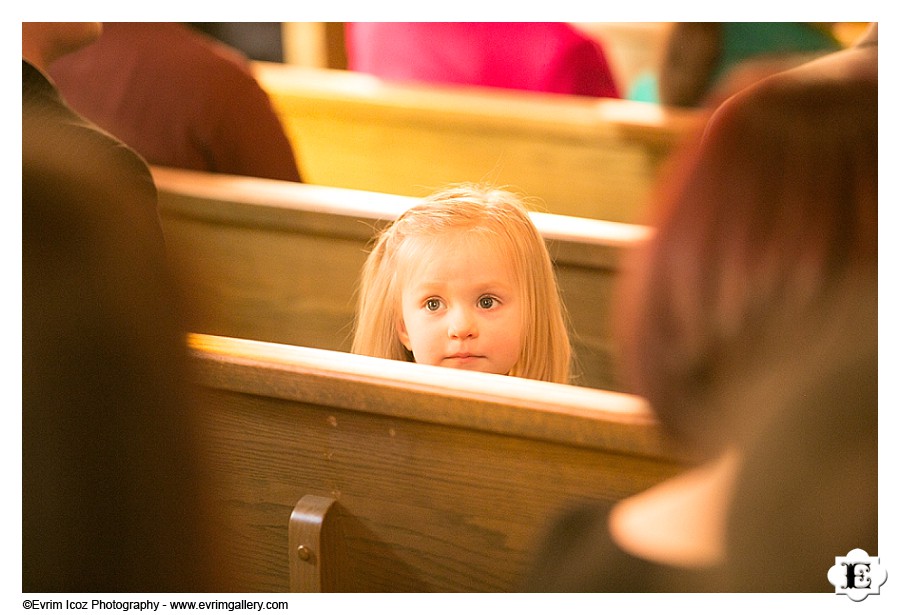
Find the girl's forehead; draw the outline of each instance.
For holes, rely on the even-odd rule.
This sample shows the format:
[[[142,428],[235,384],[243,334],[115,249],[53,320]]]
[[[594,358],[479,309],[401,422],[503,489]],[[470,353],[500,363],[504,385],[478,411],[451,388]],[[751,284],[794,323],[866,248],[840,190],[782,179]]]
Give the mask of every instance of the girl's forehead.
[[[500,236],[475,229],[466,229],[430,236],[408,237],[398,255],[398,268],[405,276],[414,275],[428,268],[429,264],[447,259],[464,258],[468,260],[474,256],[478,262],[486,264],[491,263],[512,270],[514,261],[510,248]]]
[[[478,253],[483,255],[487,258],[510,260],[510,248],[504,238],[497,234],[483,229],[470,228],[468,229],[457,229],[436,235],[428,235],[409,237],[405,242],[403,252],[409,257],[414,259],[427,258],[437,254]]]

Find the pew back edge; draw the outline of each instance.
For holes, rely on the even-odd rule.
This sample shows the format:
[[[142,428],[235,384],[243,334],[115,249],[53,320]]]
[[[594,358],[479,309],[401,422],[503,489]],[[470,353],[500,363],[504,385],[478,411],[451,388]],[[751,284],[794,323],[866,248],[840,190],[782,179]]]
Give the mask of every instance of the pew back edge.
[[[163,216],[179,216],[211,222],[288,231],[301,231],[368,241],[375,231],[394,220],[420,199],[413,197],[350,189],[222,174],[216,174],[154,166],[150,169],[160,194],[160,209]],[[648,238],[651,232],[647,226],[531,211],[530,215],[537,229],[547,241],[555,260],[568,265],[591,267],[601,266],[615,268],[621,248],[628,248]],[[355,219],[357,223],[347,225],[347,219]]]
[[[192,333],[188,342],[200,382],[207,386],[248,394],[278,398],[436,424],[459,426],[483,431],[682,462],[690,458],[664,435],[644,399],[628,394],[401,362],[326,350]]]

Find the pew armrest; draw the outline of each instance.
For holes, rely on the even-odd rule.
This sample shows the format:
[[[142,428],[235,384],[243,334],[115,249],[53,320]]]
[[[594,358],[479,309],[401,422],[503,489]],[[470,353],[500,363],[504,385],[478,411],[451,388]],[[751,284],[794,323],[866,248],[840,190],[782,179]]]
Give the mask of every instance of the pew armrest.
[[[332,512],[335,499],[312,495],[306,495],[297,502],[290,516],[288,538],[288,549],[290,580],[290,592],[318,592],[327,591],[333,587],[333,577],[334,551],[337,545],[334,539],[334,532],[330,531],[334,515],[328,515]]]

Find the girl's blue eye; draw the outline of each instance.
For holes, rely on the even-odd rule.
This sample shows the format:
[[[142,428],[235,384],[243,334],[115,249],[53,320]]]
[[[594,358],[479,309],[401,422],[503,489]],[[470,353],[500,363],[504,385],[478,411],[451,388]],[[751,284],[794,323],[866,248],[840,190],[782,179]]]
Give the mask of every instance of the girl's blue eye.
[[[437,311],[440,307],[440,300],[432,298],[425,301],[425,305],[426,309],[430,311]]]
[[[484,309],[489,309],[494,306],[495,298],[488,296],[484,296],[479,299],[479,306]]]

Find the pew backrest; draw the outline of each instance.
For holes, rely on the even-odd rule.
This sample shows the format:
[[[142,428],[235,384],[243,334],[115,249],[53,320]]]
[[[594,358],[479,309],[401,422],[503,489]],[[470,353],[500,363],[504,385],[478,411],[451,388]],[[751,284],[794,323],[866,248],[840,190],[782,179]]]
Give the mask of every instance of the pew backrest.
[[[674,475],[690,462],[663,435],[643,399],[629,395],[292,346],[195,334],[189,340],[195,377],[204,394],[204,425],[210,437],[207,450],[216,473],[217,499],[232,519],[223,533],[239,577],[235,591],[266,592],[294,589],[344,591],[509,591],[521,589],[522,575],[539,555],[534,551],[549,521],[575,501],[616,501]]]
[[[153,167],[153,175],[158,187],[161,217],[169,251],[185,282],[186,293],[196,308],[190,327],[199,332],[345,351],[350,349],[357,286],[361,269],[374,233],[416,202],[416,198],[363,191]],[[598,388],[620,389],[614,367],[615,355],[609,321],[614,286],[624,255],[651,232],[643,226],[533,212],[531,217],[547,242],[554,261],[563,299],[568,311],[577,362],[574,382]]]
[[[268,94],[294,148],[305,181],[310,183],[421,197],[451,182],[489,181],[539,198],[550,213],[623,222],[643,222],[645,203],[661,165],[673,149],[703,122],[703,112],[632,101],[458,85],[398,83],[351,71],[259,62],[253,64],[257,79]]]

